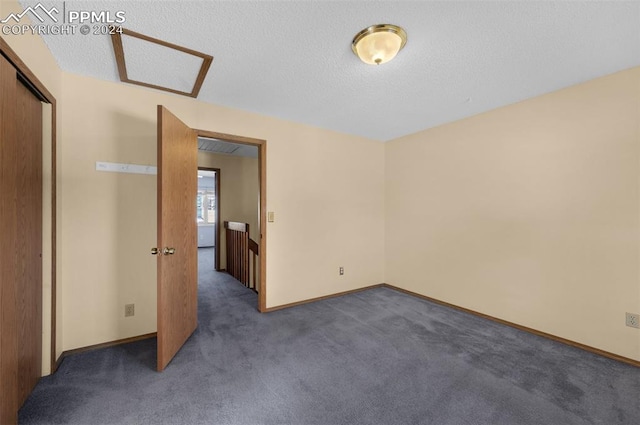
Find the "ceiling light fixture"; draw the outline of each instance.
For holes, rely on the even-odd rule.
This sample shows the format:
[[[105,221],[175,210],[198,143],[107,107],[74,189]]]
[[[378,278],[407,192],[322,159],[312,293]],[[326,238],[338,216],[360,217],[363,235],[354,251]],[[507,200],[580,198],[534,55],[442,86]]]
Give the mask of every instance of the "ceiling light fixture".
[[[353,39],[352,44],[352,50],[363,62],[373,65],[379,65],[387,62],[393,59],[406,43],[407,39],[406,32],[399,26],[388,24],[380,24],[368,27],[359,32]]]

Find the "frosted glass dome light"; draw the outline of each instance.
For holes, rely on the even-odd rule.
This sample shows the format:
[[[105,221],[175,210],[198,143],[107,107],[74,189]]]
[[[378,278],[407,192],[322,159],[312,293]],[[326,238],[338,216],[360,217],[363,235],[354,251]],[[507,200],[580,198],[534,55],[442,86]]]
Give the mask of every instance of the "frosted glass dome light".
[[[406,32],[401,28],[397,26],[389,24],[380,24],[371,26],[360,31],[354,38],[352,42],[352,50],[363,62],[373,65],[379,65],[387,62],[393,59],[406,43],[407,39]]]

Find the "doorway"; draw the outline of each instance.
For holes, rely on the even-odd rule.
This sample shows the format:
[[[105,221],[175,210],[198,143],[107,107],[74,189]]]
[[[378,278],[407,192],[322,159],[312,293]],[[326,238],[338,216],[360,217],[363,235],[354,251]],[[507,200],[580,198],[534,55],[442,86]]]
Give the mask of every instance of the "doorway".
[[[239,283],[259,294],[260,290],[260,272],[261,208],[259,146],[232,142],[222,138],[205,137],[198,135],[198,181],[199,185],[197,198],[198,244],[199,257],[205,257],[199,260],[200,267],[211,268],[209,256],[215,256],[215,271],[223,271],[233,278],[234,283]],[[208,279],[216,284],[231,281],[216,275],[208,275]],[[215,244],[212,238],[215,233]]]
[[[220,271],[220,187],[221,173],[219,168],[203,167],[198,167],[198,190],[196,200],[196,219],[198,228],[197,232],[198,244],[198,255],[208,257],[201,264],[199,260],[199,273],[202,266],[206,267],[216,272]]]
[[[196,205],[198,156],[198,138],[202,137],[223,140],[242,145],[257,146],[258,211],[259,223],[266,223],[266,141],[190,128],[161,104],[157,106],[158,161],[157,220],[158,225],[157,244],[151,253],[157,256],[157,371],[163,371],[176,354],[197,328],[198,320],[198,283]],[[266,312],[266,248],[266,227],[258,225],[258,242],[262,246],[258,266],[260,272],[258,302],[258,311]]]

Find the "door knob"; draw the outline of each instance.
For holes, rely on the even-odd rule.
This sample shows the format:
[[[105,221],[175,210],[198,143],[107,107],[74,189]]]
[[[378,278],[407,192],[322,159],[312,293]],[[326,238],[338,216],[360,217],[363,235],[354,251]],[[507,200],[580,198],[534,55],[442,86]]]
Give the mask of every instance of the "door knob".
[[[171,248],[167,247],[163,248],[161,252],[158,248],[154,247],[155,248],[151,248],[151,254],[154,255],[160,254],[161,255],[173,255],[175,252],[175,248]]]

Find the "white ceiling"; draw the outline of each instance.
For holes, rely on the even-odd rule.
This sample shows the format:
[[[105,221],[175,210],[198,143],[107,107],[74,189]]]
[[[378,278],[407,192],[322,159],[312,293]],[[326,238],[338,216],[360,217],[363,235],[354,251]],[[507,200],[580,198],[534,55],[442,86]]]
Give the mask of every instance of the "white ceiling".
[[[214,60],[199,96],[200,100],[384,141],[522,100],[621,70],[640,65],[640,2],[554,1],[500,2],[360,1],[66,1],[66,10],[123,10],[126,14],[126,28],[212,55]],[[43,36],[62,69],[70,72],[119,82],[111,41],[108,36],[80,35],[71,36]],[[356,32],[378,22],[401,25],[409,35],[407,44],[394,61],[377,67],[363,64],[352,53],[350,43]],[[150,61],[145,70],[136,70],[153,78],[158,68]],[[61,6],[62,2],[43,0],[42,4]],[[21,0],[23,5],[32,5],[35,1]]]

